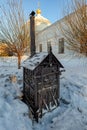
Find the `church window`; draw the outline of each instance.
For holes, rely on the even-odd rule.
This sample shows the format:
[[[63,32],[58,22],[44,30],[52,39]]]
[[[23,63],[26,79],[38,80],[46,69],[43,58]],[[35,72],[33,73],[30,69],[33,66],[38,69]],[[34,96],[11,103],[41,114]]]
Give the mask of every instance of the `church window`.
[[[60,38],[59,41],[58,46],[59,44],[59,53],[64,53],[64,38]]]
[[[42,52],[42,44],[39,44],[39,51]]]
[[[48,41],[47,44],[47,51],[49,52],[50,47],[51,45],[51,41]]]

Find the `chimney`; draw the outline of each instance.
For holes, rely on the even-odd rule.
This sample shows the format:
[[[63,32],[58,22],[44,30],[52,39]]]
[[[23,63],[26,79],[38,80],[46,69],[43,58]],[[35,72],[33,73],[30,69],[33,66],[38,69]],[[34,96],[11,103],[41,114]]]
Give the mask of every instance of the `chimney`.
[[[33,10],[30,14],[30,54],[31,52],[30,57],[31,57],[36,53],[35,40],[35,12]]]

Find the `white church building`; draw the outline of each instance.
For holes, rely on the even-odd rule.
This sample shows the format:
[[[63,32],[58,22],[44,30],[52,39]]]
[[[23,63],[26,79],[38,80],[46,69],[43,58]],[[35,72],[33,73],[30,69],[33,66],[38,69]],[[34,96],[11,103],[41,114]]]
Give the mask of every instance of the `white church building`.
[[[35,23],[36,39],[36,51],[39,52],[43,52],[41,51],[46,52],[47,52],[49,48],[50,44],[52,46],[52,50],[54,54],[59,54],[57,53],[61,54],[68,53],[68,51],[65,44],[66,44],[63,36],[61,32],[59,27],[59,23],[64,21],[64,18],[52,24],[51,23],[48,19],[44,18],[41,14],[41,10],[39,9],[38,8],[36,12]]]

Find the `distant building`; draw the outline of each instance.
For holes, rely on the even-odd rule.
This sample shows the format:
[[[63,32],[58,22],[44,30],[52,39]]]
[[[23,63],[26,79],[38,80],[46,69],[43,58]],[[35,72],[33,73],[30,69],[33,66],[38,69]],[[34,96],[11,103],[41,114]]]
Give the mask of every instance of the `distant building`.
[[[47,52],[48,50],[50,45],[52,46],[52,50],[54,54],[72,54],[73,52],[73,51],[68,49],[67,47],[67,43],[61,30],[61,28],[60,24],[61,24],[67,27],[65,23],[66,21],[66,17],[68,16],[65,16],[65,17],[59,20],[52,24],[49,24],[49,26],[45,26],[45,27],[44,29],[44,25],[42,20],[41,26],[36,26],[36,32],[37,32],[37,29],[38,27],[38,33],[37,33],[36,34],[36,51],[39,52]],[[70,14],[69,13],[69,17],[72,17],[75,21],[74,17],[75,19],[75,12]],[[37,15],[41,15],[40,12],[42,11],[38,10],[40,11],[39,14]],[[42,17],[44,16],[40,16]],[[36,17],[37,19],[37,16]],[[40,17],[39,18],[40,20]]]
[[[47,52],[48,49],[50,45],[51,44],[53,52],[53,53],[58,54],[58,53],[61,54],[67,53],[68,51],[65,45],[66,45],[65,40],[59,28],[59,23],[64,21],[64,19],[63,19],[61,20],[60,20],[52,24],[39,32],[36,37],[36,44],[37,52],[39,52],[43,51]]]

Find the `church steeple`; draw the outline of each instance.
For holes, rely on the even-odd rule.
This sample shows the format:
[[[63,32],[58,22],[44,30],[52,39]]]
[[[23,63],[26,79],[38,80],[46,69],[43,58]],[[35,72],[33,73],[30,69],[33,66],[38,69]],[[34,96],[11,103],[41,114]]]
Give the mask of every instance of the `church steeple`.
[[[40,2],[38,0],[38,9],[36,11],[37,16],[39,14],[41,14],[40,6]]]

